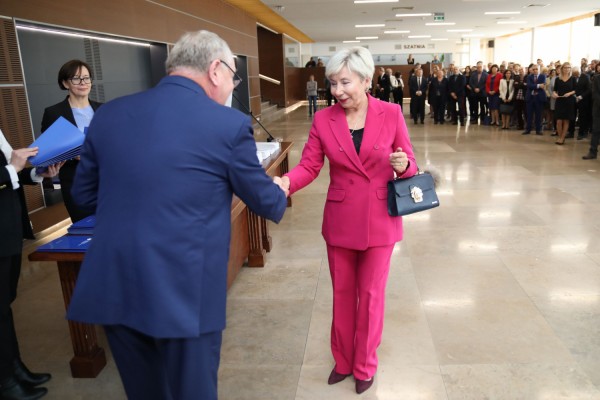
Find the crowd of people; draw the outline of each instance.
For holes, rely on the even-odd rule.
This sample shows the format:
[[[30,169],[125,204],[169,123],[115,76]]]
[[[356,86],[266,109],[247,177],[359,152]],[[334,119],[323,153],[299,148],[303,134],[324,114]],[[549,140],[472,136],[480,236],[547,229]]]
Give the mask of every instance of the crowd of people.
[[[568,62],[554,61],[545,65],[541,59],[525,67],[517,63],[503,61],[499,64],[478,62],[473,66],[459,67],[451,63],[447,68],[431,63],[431,74],[425,78],[423,67],[417,63],[407,79],[410,97],[410,116],[415,124],[424,124],[427,102],[430,109],[429,115],[437,125],[447,123],[464,126],[467,120],[472,124],[481,124],[506,130],[517,129],[524,135],[532,134],[543,135],[546,130],[556,137],[556,145],[563,145],[568,138],[586,139],[593,131],[590,151],[583,159],[596,159],[597,155],[599,123],[592,121],[600,109],[600,80],[594,81],[594,77],[600,74],[600,61],[582,58],[579,66],[573,66]],[[381,100],[402,104],[404,83],[401,75],[390,68],[379,67],[378,74],[372,93]]]

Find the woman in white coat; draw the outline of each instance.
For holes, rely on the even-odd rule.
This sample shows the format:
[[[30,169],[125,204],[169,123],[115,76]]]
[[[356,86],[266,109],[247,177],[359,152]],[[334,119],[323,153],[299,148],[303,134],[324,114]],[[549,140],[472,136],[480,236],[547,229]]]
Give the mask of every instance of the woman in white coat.
[[[511,115],[513,111],[514,88],[513,90],[514,81],[512,78],[512,70],[505,70],[503,78],[500,82],[499,90],[500,100],[500,111],[502,123],[502,129],[509,129]]]

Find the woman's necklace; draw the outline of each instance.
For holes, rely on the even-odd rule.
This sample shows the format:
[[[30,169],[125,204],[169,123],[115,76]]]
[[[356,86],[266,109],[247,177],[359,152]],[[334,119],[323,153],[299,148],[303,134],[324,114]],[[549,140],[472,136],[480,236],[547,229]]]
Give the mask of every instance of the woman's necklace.
[[[355,131],[356,130],[359,123],[362,119],[363,118],[358,118],[355,122],[353,130],[352,128],[350,132],[351,137],[353,137],[353,135]]]

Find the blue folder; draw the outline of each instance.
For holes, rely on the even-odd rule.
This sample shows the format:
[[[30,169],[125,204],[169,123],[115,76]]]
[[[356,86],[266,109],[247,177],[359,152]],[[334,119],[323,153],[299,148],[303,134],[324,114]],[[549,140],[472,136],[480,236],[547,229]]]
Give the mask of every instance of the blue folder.
[[[70,235],[66,235],[41,246],[37,248],[37,251],[48,252],[84,252],[88,249],[90,244],[92,240],[91,236]]]
[[[36,156],[29,158],[30,163],[37,167],[46,167],[59,162],[68,160],[80,155],[85,136],[77,127],[61,116],[28,147],[38,147],[39,151]]]
[[[96,220],[96,216],[92,215],[74,223],[67,230],[67,232],[72,235],[92,235],[93,233]]]

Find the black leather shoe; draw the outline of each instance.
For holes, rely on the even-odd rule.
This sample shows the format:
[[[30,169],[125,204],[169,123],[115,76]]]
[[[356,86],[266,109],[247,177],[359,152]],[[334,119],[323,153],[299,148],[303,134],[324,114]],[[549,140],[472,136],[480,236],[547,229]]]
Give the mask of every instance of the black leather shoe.
[[[586,139],[586,136],[577,136],[576,140],[577,139],[578,140],[582,140]]]
[[[574,138],[574,134],[568,134],[564,137],[567,138]]]
[[[362,380],[356,379],[355,387],[357,395],[358,394],[360,394],[364,392],[369,389],[372,385],[374,381],[374,376],[369,380]]]
[[[0,380],[0,399],[5,400],[35,400],[47,395],[47,388],[39,388],[31,387],[18,381],[14,376],[13,376]]]
[[[528,135],[532,132],[528,131],[525,131],[521,134],[524,135]]]
[[[540,131],[538,131],[537,130],[536,135],[542,135],[544,134]]]
[[[30,371],[28,369],[20,359],[16,359],[13,364],[13,370],[15,378],[21,383],[34,387],[43,384],[51,379],[51,375],[47,373],[33,373]]]
[[[597,154],[591,153],[591,152],[581,158],[585,160],[595,159],[597,158]]]
[[[328,379],[328,384],[331,385],[338,383],[342,381],[347,377],[353,374],[340,374],[335,371],[335,366],[332,370]]]

